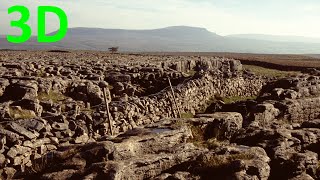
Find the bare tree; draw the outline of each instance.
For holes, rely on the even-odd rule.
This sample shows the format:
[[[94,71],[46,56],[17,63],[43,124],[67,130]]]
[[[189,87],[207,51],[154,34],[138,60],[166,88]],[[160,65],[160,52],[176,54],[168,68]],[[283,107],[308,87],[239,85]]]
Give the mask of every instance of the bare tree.
[[[112,54],[118,52],[119,47],[112,47],[107,49],[109,49],[109,50]]]

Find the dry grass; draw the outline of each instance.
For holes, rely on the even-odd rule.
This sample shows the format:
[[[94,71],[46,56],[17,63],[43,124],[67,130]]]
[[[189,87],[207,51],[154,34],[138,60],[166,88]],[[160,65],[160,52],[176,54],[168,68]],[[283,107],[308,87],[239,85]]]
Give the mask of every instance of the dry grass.
[[[191,77],[195,75],[197,72],[198,71],[192,70],[191,70],[187,72],[187,75]]]
[[[186,112],[181,114],[181,118],[194,118],[194,115],[190,112]]]
[[[29,110],[27,110],[15,107],[9,107],[9,114],[11,118],[16,119],[31,119],[36,117],[35,113],[33,111]]]
[[[44,71],[38,71],[37,73],[37,77],[44,77],[45,74]]]
[[[205,146],[209,149],[214,149],[223,145],[225,143],[220,141],[219,141],[215,138],[211,138],[213,139],[210,139],[205,142]]]
[[[66,99],[66,95],[65,97],[63,94],[51,91],[49,91],[49,94],[42,92],[41,91],[38,95],[38,99],[41,101],[47,101],[51,100],[55,103],[62,101]]]
[[[222,142],[217,140],[216,138],[206,139],[204,132],[205,132],[203,128],[201,128],[201,125],[197,126],[190,123],[183,122],[181,121],[177,121],[174,125],[175,127],[188,126],[192,132],[193,138],[188,140],[188,142],[193,143],[195,146],[200,147],[211,149],[214,149],[225,144],[226,144],[226,142]]]
[[[227,167],[232,162],[236,160],[250,160],[254,158],[255,158],[253,154],[244,152],[244,153],[235,154],[227,155],[218,155],[212,156],[206,159],[203,159],[200,163],[201,167],[205,168],[216,169],[223,167]]]
[[[195,143],[195,142],[198,143],[198,142],[202,143],[204,140],[204,132],[202,128],[198,126],[196,126],[189,124],[189,128],[191,129],[193,135],[193,139],[191,141]]]
[[[168,52],[166,53],[150,53],[148,54],[161,55],[186,56],[196,56],[219,57],[223,57],[227,58],[240,60],[243,64],[259,64],[265,66],[263,67],[278,66],[279,69],[281,67],[279,66],[288,67],[301,67],[320,68],[320,62],[319,60],[320,58],[315,56],[313,57],[305,55],[301,55],[279,54],[261,54],[239,53],[230,53],[208,52]],[[290,69],[292,68],[287,68]]]
[[[115,88],[111,85],[109,83],[107,88],[110,90],[114,89]]]
[[[186,126],[191,130],[193,137],[192,139],[189,139],[189,142],[196,143],[205,141],[204,140],[204,133],[203,129],[199,126],[196,126],[191,123],[192,122],[187,122],[182,120],[178,120],[174,122],[175,123],[171,125],[171,128],[176,129],[178,129],[183,126]]]
[[[268,77],[274,77],[281,78],[293,76],[298,74],[300,72],[296,71],[282,71],[274,69],[265,68],[257,66],[251,65],[243,65],[243,69],[246,70],[248,70],[252,72],[257,75]]]
[[[95,112],[95,109],[87,108],[80,108],[80,112],[89,112],[87,113],[91,114]]]
[[[254,100],[258,97],[254,96],[245,97],[237,96],[229,96],[231,97],[226,97],[221,99],[223,100],[225,104],[230,104],[236,102],[251,100]]]

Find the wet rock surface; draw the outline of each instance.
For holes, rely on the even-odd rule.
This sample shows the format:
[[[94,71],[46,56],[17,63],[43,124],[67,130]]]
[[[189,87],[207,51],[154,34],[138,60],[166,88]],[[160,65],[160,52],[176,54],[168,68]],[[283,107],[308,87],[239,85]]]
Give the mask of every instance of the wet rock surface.
[[[306,74],[282,79],[270,79],[243,72],[241,62],[230,59],[207,57],[127,55],[77,51],[68,53],[48,52],[40,52],[0,51],[0,179],[173,179],[320,179],[319,159],[320,147],[320,77]],[[223,97],[254,97],[250,100],[231,103],[224,103]],[[173,88],[169,87],[169,78]]]

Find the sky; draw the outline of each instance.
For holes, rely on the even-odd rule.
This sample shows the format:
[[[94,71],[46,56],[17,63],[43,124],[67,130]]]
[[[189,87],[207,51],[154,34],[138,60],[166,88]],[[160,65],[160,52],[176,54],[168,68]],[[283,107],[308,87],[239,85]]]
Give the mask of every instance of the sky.
[[[312,37],[320,37],[320,0],[138,0],[38,0],[1,0],[0,5],[0,34],[4,35],[21,33],[18,29],[10,27],[10,21],[18,19],[19,17],[18,13],[8,15],[7,10],[10,7],[16,5],[23,5],[29,8],[31,13],[31,17],[29,23],[33,29],[33,34],[36,35],[37,19],[37,7],[45,5],[57,6],[64,10],[68,16],[69,23],[69,27],[93,27],[123,29],[153,29],[181,25],[201,27],[205,28],[220,35],[241,34],[251,34],[294,35]],[[58,28],[59,19],[53,14],[47,15],[47,24],[48,32],[52,32]]]

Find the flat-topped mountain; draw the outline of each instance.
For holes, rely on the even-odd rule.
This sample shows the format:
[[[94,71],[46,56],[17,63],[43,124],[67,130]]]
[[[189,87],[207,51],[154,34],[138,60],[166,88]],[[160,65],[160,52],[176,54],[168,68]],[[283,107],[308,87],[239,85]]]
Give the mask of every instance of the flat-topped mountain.
[[[70,49],[93,50],[106,50],[112,46],[119,46],[121,51],[127,51],[144,52],[148,51],[163,52],[180,52],[184,51],[197,52],[232,52],[255,53],[267,53],[320,54],[320,43],[300,42],[278,42],[272,41],[269,39],[253,38],[245,38],[242,36],[221,36],[209,31],[204,28],[181,26],[174,26],[165,28],[146,30],[107,29],[97,28],[87,28],[83,27],[75,28],[70,28],[65,38],[61,42],[46,44],[38,44],[35,37],[26,43],[18,45],[8,43],[4,37],[0,38],[0,49]],[[55,34],[55,32],[48,34],[50,35]]]

